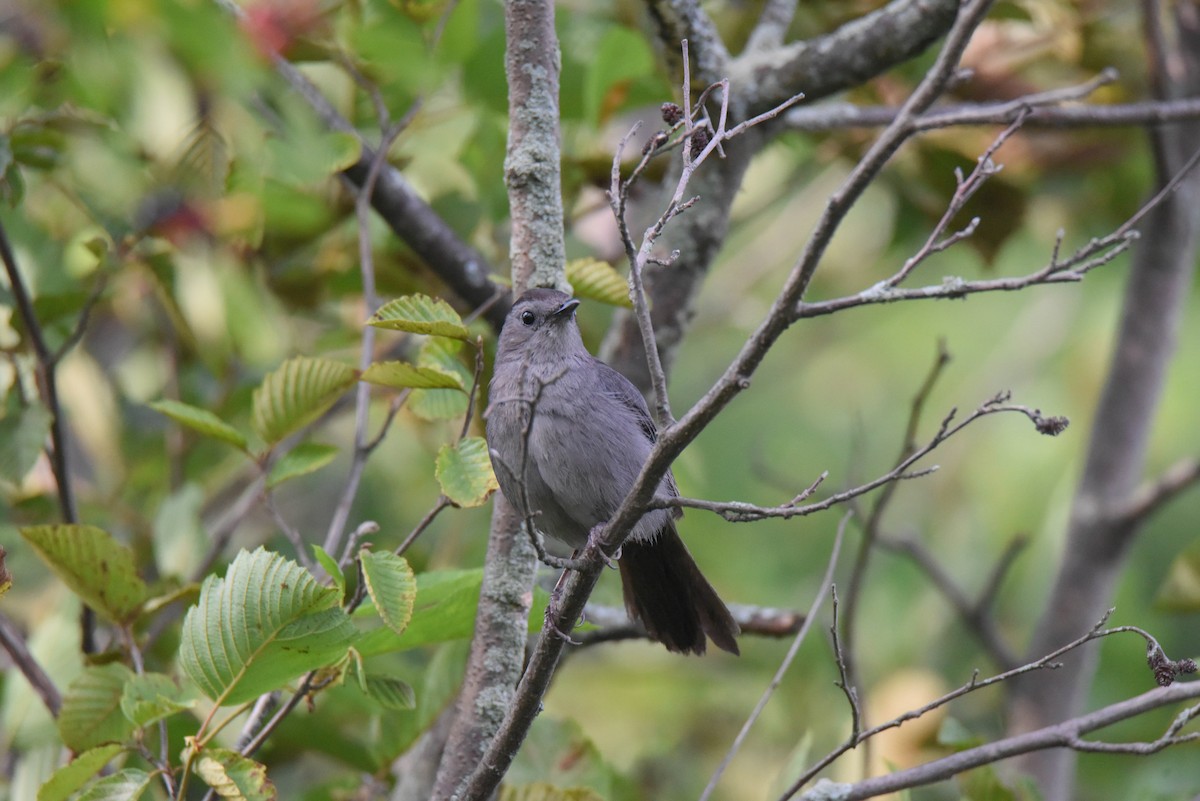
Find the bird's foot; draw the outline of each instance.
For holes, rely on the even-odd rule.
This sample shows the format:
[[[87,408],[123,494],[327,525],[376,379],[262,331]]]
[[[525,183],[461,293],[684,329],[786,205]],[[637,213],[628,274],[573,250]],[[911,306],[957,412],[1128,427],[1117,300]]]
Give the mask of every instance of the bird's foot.
[[[621,556],[621,550],[619,546],[612,555],[605,553],[602,542],[602,536],[606,524],[602,523],[593,527],[589,532],[587,545],[585,551],[585,561],[587,556],[594,555],[603,561],[605,565],[611,569],[617,568],[617,562]]]
[[[560,614],[562,596],[567,574],[565,570],[551,591],[549,600],[546,607],[544,618],[543,630],[552,632],[571,645],[580,645],[578,641],[570,637],[569,633],[563,632],[556,622]]]

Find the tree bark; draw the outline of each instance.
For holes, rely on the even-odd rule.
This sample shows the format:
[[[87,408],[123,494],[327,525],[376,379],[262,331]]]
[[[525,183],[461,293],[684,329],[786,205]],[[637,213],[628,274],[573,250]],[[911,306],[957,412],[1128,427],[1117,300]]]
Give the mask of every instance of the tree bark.
[[[1200,173],[1194,172],[1146,218],[1135,250],[1114,354],[1093,425],[1084,472],[1074,498],[1061,565],[1028,651],[1032,656],[1045,653],[1085,632],[1107,610],[1144,516],[1125,513],[1143,476],[1148,441],[1170,362],[1195,265],[1200,195]],[[1082,714],[1097,666],[1098,650],[1093,647],[1068,656],[1060,670],[1028,678],[1014,686],[1010,726],[1015,732],[1032,731]],[[1200,10],[1191,4],[1176,5],[1177,44],[1162,75],[1168,96],[1194,95],[1200,92]],[[1054,749],[1029,756],[1020,765],[1036,779],[1046,801],[1065,801],[1073,796],[1076,758],[1072,751]],[[1158,181],[1161,188],[1179,169],[1200,143],[1200,125],[1180,122],[1151,130],[1158,158]]]

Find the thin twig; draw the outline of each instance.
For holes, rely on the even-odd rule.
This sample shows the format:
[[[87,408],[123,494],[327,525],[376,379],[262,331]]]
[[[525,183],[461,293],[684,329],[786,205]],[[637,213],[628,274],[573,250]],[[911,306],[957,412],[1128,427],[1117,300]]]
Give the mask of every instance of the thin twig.
[[[323,547],[344,568],[352,554],[352,548],[342,548],[342,539],[349,516],[371,449],[367,431],[370,396],[370,385],[359,381],[356,390],[354,447],[350,469],[327,532]],[[366,317],[370,317],[381,306],[376,292],[373,256],[370,239],[370,220],[371,200],[375,185],[386,162],[388,151],[392,143],[402,130],[399,124],[384,129],[380,143],[355,202],[358,236],[360,268]],[[371,326],[364,326],[359,369],[365,371],[373,360],[376,329]]]
[[[683,497],[656,497],[646,505],[648,509],[678,508],[694,508],[714,512],[730,522],[756,522],[765,519],[803,517],[828,509],[881,487],[898,481],[923,477],[936,471],[936,466],[911,472],[912,466],[946,441],[980,418],[994,414],[1010,412],[1026,416],[1042,434],[1051,435],[1059,433],[1067,424],[1066,418],[1047,417],[1038,410],[1023,405],[1009,403],[1010,393],[1001,392],[982,404],[959,423],[951,425],[957,411],[952,409],[943,420],[937,432],[927,443],[901,460],[888,472],[868,482],[834,494],[819,502],[805,505],[796,505],[790,502],[772,508],[739,501],[722,502]]]
[[[397,555],[403,555],[408,549],[433,521],[441,511],[453,504],[446,496],[441,495],[433,506],[393,552]]]
[[[776,691],[794,660],[825,598],[830,592],[841,546],[850,515],[847,511],[839,523],[827,567],[819,588],[811,604],[803,624],[797,633],[774,675],[701,794],[699,801],[708,801],[727,767],[738,752],[769,701]]]
[[[37,694],[52,717],[58,718],[62,702],[61,694],[52,680],[29,650],[25,639],[10,618],[0,612],[0,641],[12,661]]]

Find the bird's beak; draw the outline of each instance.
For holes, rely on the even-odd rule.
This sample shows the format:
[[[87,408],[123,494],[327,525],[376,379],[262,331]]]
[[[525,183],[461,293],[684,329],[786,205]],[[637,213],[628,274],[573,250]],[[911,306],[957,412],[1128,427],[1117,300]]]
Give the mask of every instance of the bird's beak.
[[[579,300],[572,298],[564,303],[563,305],[553,312],[552,317],[559,318],[570,317],[575,311],[580,304]]]

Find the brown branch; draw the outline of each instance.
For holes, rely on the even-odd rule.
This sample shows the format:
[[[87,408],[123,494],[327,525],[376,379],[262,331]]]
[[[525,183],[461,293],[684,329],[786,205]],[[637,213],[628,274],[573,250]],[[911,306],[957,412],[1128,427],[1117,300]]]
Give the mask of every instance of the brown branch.
[[[14,664],[40,698],[52,717],[57,717],[61,708],[62,700],[60,693],[52,680],[29,650],[24,636],[16,627],[10,618],[0,612],[0,642]]]
[[[649,638],[640,622],[631,621],[625,609],[590,603],[585,606],[584,621],[598,628],[574,631],[572,634],[581,646],[590,646],[608,642]],[[805,614],[794,610],[741,604],[727,604],[730,613],[739,626],[741,634],[776,639],[795,635],[806,620]]]

